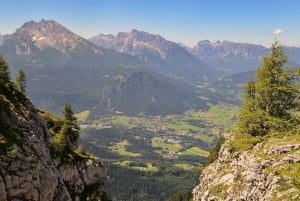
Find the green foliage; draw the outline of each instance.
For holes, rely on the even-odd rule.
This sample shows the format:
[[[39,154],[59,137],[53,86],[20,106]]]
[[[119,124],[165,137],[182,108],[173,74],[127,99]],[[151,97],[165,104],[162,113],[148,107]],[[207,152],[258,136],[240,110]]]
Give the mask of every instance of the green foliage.
[[[54,158],[59,157],[63,162],[70,163],[74,162],[74,161],[90,159],[95,160],[95,156],[91,154],[87,153],[82,145],[77,146],[77,141],[72,141],[70,136],[74,135],[74,133],[79,135],[79,126],[76,121],[76,119],[73,115],[72,107],[69,105],[67,103],[63,110],[64,117],[61,118],[54,115],[45,111],[38,111],[44,119],[47,127],[50,132],[51,136],[49,142],[49,146],[51,154]]]
[[[212,195],[218,196],[219,197],[225,200],[225,199],[227,195],[227,190],[229,187],[228,185],[224,184],[217,184],[217,185],[210,187],[209,192]]]
[[[51,153],[52,157],[60,157],[61,160],[65,162],[70,162],[80,160],[90,159],[95,160],[95,156],[91,154],[87,153],[82,145],[79,145],[76,150],[73,149],[75,149],[77,145],[72,146],[70,139],[70,135],[74,132],[74,127],[65,119],[67,118],[60,118],[49,113],[45,111],[39,111],[39,112],[44,119],[46,123],[46,125],[49,131],[50,131],[51,137],[49,141],[49,146]]]
[[[210,153],[207,160],[207,164],[209,164],[215,161],[218,157],[219,152],[221,148],[225,141],[225,138],[223,137],[221,137],[218,142],[210,152]]]
[[[298,121],[292,116],[290,112],[297,107],[298,90],[294,83],[294,78],[289,71],[284,69],[284,65],[287,61],[287,58],[278,42],[277,41],[273,44],[271,53],[264,57],[262,66],[257,70],[255,79],[245,84],[244,91],[244,98],[242,108],[240,112],[238,123],[238,127],[241,132],[248,133],[254,136],[262,136],[267,134],[272,130],[276,130],[283,131],[294,126]]]
[[[53,136],[50,140],[50,147],[53,153],[57,154],[62,153],[66,151],[68,152],[73,149],[73,150],[76,148],[79,135],[79,130],[80,128],[77,122],[77,120],[70,105],[66,102],[62,110],[63,116],[63,118],[54,117],[54,116],[49,113],[45,112],[42,112],[42,116],[45,118],[48,128],[52,134]]]
[[[178,191],[188,192],[189,191],[191,192],[193,188],[199,181],[199,175],[190,171],[181,170],[177,168],[173,168],[162,161],[163,162],[156,162],[156,165],[159,166],[159,171],[142,171],[126,167],[124,167],[110,163],[106,163],[104,167],[107,167],[109,177],[108,182],[109,192],[111,193],[113,200],[124,200],[125,197],[127,201],[165,201]]]
[[[234,137],[234,140],[230,141],[230,145],[229,143],[232,152],[242,152],[250,149],[255,146],[255,145],[263,140],[264,139],[260,136],[253,136],[249,134],[243,133],[236,133]]]
[[[83,122],[86,121],[90,113],[90,111],[88,110],[84,110],[86,111],[83,111],[75,115],[75,116],[79,122]]]
[[[269,115],[273,117],[284,118],[289,119],[290,115],[288,110],[295,108],[295,99],[297,96],[297,89],[292,82],[293,78],[288,70],[283,69],[285,63],[287,62],[287,58],[278,42],[274,42],[276,43],[272,47],[272,51],[270,55],[266,55],[263,60],[263,66],[257,70],[257,80],[256,87],[257,93],[256,98],[258,103],[259,108],[266,112]]]
[[[177,193],[167,200],[168,201],[191,201],[193,200],[193,196],[191,192],[177,192]]]
[[[16,77],[16,83],[19,90],[24,93],[26,88],[26,77],[25,72],[21,69],[18,73]]]
[[[85,151],[83,146],[81,145],[80,144],[75,152],[80,155],[85,155],[86,152]]]
[[[76,154],[82,159],[90,159],[95,160],[95,156],[94,155],[87,152],[85,150],[83,146],[83,145],[80,144],[76,150],[73,152]]]
[[[16,144],[12,144],[14,145],[10,146],[10,148],[8,152],[9,157],[12,158],[16,159],[18,155],[19,149],[19,148]]]
[[[64,124],[66,124],[66,135],[67,135],[69,140],[71,144],[76,144],[79,136],[79,132],[80,128],[77,122],[77,118],[75,117],[74,113],[70,104],[66,103],[65,102],[62,112],[63,114]]]
[[[183,152],[182,153],[183,156],[187,155],[196,156],[200,156],[207,157],[209,154],[209,152],[202,149],[198,147],[192,147],[188,149],[187,149]]]
[[[86,201],[92,201],[96,200],[105,201],[111,201],[110,197],[108,196],[106,192],[100,191],[98,190],[101,189],[101,183],[95,183],[97,184],[87,185],[86,185],[83,192],[81,194],[80,192],[79,200]],[[74,196],[73,194],[73,196],[71,195],[73,198]],[[72,200],[76,200],[78,199],[74,199]]]
[[[208,151],[217,141],[219,134],[223,130],[232,130],[238,108],[226,105],[213,106],[209,111],[188,111],[183,115],[170,115],[163,117],[158,116],[154,117],[138,117],[116,116],[112,118],[105,117],[96,121],[86,122],[86,128],[82,130],[80,138],[81,142],[88,151],[100,157],[105,161],[109,176],[108,183],[109,188],[114,200],[124,200],[124,198],[129,201],[165,201],[177,192],[191,192],[194,186],[199,183],[199,173],[202,166],[206,161],[208,155]]]
[[[17,152],[11,150],[16,150],[12,147],[15,147],[17,145],[21,145],[23,141],[22,140],[22,134],[16,129],[11,128],[11,126],[4,122],[1,122],[0,120],[0,155],[3,154],[11,153],[15,153]],[[14,155],[16,154],[11,154]]]
[[[204,163],[207,158],[196,156],[184,156],[180,155],[178,159],[169,158],[162,158],[169,152],[161,147],[153,146],[153,137],[157,143],[159,139],[163,140],[163,136],[166,137],[165,142],[174,134],[175,130],[171,133],[164,133],[147,130],[140,127],[134,127],[129,129],[116,125],[110,128],[95,129],[91,128],[83,129],[80,141],[88,151],[100,157],[105,161],[105,167],[107,167],[109,177],[108,182],[109,190],[114,200],[122,200],[125,198],[129,201],[163,201],[168,199],[175,193],[179,191],[192,191],[192,189],[199,181],[199,174],[198,170],[200,163]],[[169,140],[170,145],[173,143],[178,144],[179,140],[189,144],[192,147],[197,146],[209,149],[207,145],[201,145],[200,139],[195,139],[191,136],[181,135],[176,137],[176,141]],[[121,147],[126,150],[127,154],[123,154],[120,152],[116,152],[107,147]],[[178,166],[179,162],[181,164],[189,164],[189,168],[184,168],[183,165]],[[140,156],[133,157],[130,153],[140,153]],[[157,154],[156,151],[166,152],[163,154]],[[166,144],[160,144],[164,146]]]
[[[54,136],[60,131],[64,123],[63,119],[60,118],[46,111],[39,110],[40,115],[42,116],[46,123],[46,125],[48,129],[49,130],[51,135]]]
[[[3,84],[10,81],[10,75],[8,67],[8,65],[1,55],[0,56],[0,80],[1,84]]]
[[[69,133],[71,129],[71,128],[65,121],[60,131],[55,136],[51,138],[50,142],[51,148],[55,150],[57,152],[61,153],[67,150],[70,150],[70,146],[68,138]]]
[[[298,163],[289,163],[291,164],[286,164],[282,167],[279,169],[280,168],[276,168],[276,174],[277,174],[283,177],[286,176],[292,178],[292,182],[291,184],[295,186],[298,189],[300,189],[300,177],[299,173],[300,169],[300,164]]]
[[[11,125],[15,122],[8,122],[7,117],[12,117],[9,119],[13,119],[11,113],[18,114],[23,114],[22,118],[26,118],[30,116],[30,112],[26,106],[28,99],[24,94],[19,91],[14,83],[10,79],[9,75],[8,66],[2,56],[0,56],[0,154],[6,154],[9,152],[13,158],[17,153],[15,147],[22,145],[23,140],[23,133],[20,128]]]
[[[5,110],[6,111],[21,109],[22,107],[23,111],[27,111],[25,107],[23,106],[25,101],[29,100],[28,99],[24,94],[19,91],[14,83],[10,80],[8,68],[8,64],[5,61],[1,55],[0,56],[0,107],[1,111]]]

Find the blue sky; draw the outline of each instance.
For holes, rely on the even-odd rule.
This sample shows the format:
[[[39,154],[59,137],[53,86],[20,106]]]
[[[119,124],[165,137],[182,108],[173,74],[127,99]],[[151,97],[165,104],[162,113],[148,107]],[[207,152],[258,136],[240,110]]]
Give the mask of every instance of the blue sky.
[[[89,38],[100,33],[108,34],[109,33],[115,34],[121,31],[126,32],[134,28],[140,30],[160,35],[169,40],[180,42],[193,47],[198,41],[207,39],[212,41],[223,40],[261,44],[269,47],[274,40],[273,30],[280,29],[284,32],[276,36],[283,45],[300,46],[300,10],[300,0],[7,0],[1,2],[0,23],[0,33],[5,34],[13,32],[24,23],[31,20],[40,21],[42,18],[55,20],[81,36]]]

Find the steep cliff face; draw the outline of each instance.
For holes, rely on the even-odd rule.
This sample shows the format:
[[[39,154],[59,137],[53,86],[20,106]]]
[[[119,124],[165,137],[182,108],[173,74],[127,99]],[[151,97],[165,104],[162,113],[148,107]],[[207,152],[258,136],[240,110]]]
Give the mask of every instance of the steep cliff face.
[[[18,91],[12,82],[5,83],[0,79],[0,163],[0,201],[11,200],[33,200],[40,201],[51,200],[55,201],[78,200],[109,200],[106,196],[104,185],[106,175],[106,171],[99,159],[92,157],[83,157],[74,153],[67,159],[63,156],[53,158],[50,152],[49,145],[50,134],[47,128],[44,120],[39,114],[28,98],[22,93]]]
[[[205,168],[201,176],[201,180],[200,185],[193,189],[194,201],[220,200],[235,201],[239,200],[252,201],[287,200],[285,201],[296,200],[300,200],[300,179],[299,175],[300,169],[300,134],[283,136],[277,136],[267,137],[263,139],[256,139],[254,144],[252,139],[239,143],[231,134],[225,134],[226,140],[222,146],[217,160]],[[240,145],[244,143],[248,144],[246,149]],[[234,150],[238,146],[241,150]]]

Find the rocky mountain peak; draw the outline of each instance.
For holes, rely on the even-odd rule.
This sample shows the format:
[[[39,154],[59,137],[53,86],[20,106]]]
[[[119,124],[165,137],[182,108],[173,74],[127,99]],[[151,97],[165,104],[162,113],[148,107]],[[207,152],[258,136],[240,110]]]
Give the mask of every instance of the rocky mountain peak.
[[[162,42],[166,41],[166,39],[159,35],[152,34],[142,31],[140,31],[136,29],[132,29],[127,35],[128,38],[131,38],[137,41],[149,42],[150,43],[156,42],[156,44],[162,43]]]
[[[34,20],[24,23],[19,29],[18,27],[17,31],[25,30],[30,31],[35,31],[39,30],[39,31],[44,33],[44,34],[50,31],[56,30],[57,31],[67,29],[61,25],[53,20],[47,20],[43,19],[38,22],[32,21]],[[71,33],[73,32],[69,31],[67,32]]]
[[[245,43],[237,43],[229,41],[223,40],[225,41],[221,41],[211,42],[207,40],[206,40],[198,42],[198,43],[192,50],[194,54],[203,55],[205,58],[205,54],[210,55],[219,56],[217,57],[224,58],[230,56],[239,56],[249,58],[257,58],[261,57],[262,54],[268,49],[260,45],[256,45]]]
[[[138,54],[141,50],[141,48],[144,49],[148,49],[157,53],[162,57],[166,56],[163,50],[164,47],[167,43],[166,39],[159,35],[156,35],[152,34],[142,31],[140,31],[136,29],[132,29],[131,31],[127,32],[119,32],[116,36],[110,35],[99,34],[99,35],[92,38],[90,40],[96,44],[103,47],[116,50],[117,51],[127,53],[134,55]]]
[[[38,22],[32,21],[26,22],[24,25],[17,29],[15,33],[10,36],[15,41],[17,41],[16,49],[17,53],[22,54],[30,54],[33,48],[43,49],[46,48],[54,48],[60,52],[67,53],[77,48],[81,45],[92,45],[88,41],[77,35],[68,29],[56,22],[52,20],[46,20],[42,19],[42,20]]]
[[[219,76],[229,75],[229,74],[242,72],[251,71],[258,67],[264,54],[268,53],[268,48],[260,45],[251,44],[245,43],[240,43],[223,40],[223,41],[217,40],[219,41],[212,42],[208,40],[204,40],[197,43],[196,47],[190,48],[186,48],[189,52],[201,60],[213,66],[221,72]]]

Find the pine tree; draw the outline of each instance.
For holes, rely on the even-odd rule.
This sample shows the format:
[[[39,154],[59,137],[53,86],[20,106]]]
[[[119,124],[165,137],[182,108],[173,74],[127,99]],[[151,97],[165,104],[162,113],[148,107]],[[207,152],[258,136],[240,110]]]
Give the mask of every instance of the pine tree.
[[[52,146],[53,146],[56,151],[62,152],[66,150],[69,150],[70,148],[68,136],[70,128],[69,125],[64,122],[64,123],[60,131],[52,138],[50,142]]]
[[[10,78],[9,69],[8,70],[8,65],[5,61],[1,55],[0,56],[0,82],[7,83],[5,82],[9,82]]]
[[[18,73],[16,77],[16,82],[17,86],[20,91],[25,93],[26,85],[26,77],[25,72],[21,69]]]
[[[243,132],[248,133],[254,136],[260,135],[261,136],[266,134],[271,130],[280,130],[285,129],[291,126],[294,120],[290,113],[294,109],[297,107],[297,102],[298,90],[294,84],[294,78],[289,70],[283,69],[287,61],[287,58],[278,42],[276,41],[272,46],[272,50],[270,54],[266,55],[263,59],[263,65],[257,70],[255,79],[248,82],[244,88],[244,98],[238,121],[238,128]]]
[[[50,141],[50,145],[53,151],[59,153],[71,151],[76,149],[78,145],[79,130],[80,128],[77,122],[77,120],[74,114],[70,104],[66,103],[65,103],[63,108],[62,110],[63,118],[61,119],[62,123],[60,130],[53,137]]]
[[[259,104],[260,109],[264,110],[267,114],[273,117],[280,118],[290,118],[289,110],[295,108],[295,98],[297,97],[297,93],[298,89],[294,86],[293,82],[293,78],[288,70],[283,69],[285,63],[287,62],[287,58],[277,40],[273,45],[271,54],[264,57],[263,61],[263,65],[257,72],[257,100]]]
[[[75,148],[76,148],[78,142],[79,132],[80,128],[78,124],[77,119],[74,114],[74,113],[70,104],[66,103],[65,103],[62,111],[64,120],[64,123],[68,125],[68,138],[71,146],[72,144],[74,149]]]

